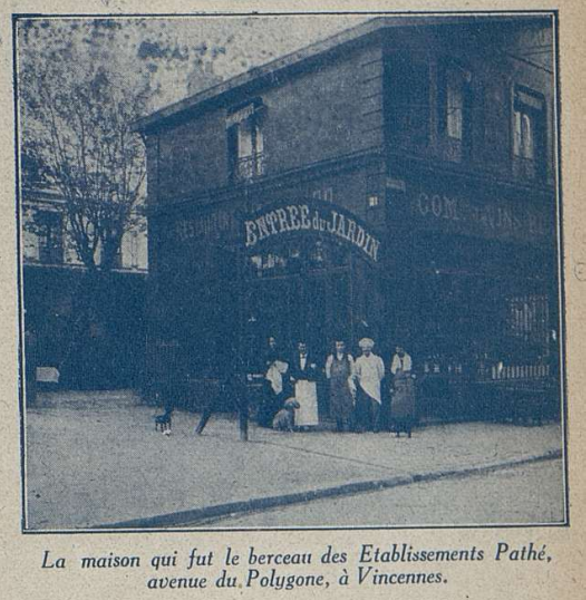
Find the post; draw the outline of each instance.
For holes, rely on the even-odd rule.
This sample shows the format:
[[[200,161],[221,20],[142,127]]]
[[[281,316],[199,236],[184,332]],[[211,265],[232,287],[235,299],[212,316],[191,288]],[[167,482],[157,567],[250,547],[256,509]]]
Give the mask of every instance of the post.
[[[248,361],[247,345],[245,341],[246,336],[245,325],[245,302],[240,301],[238,315],[237,368],[237,385],[234,390],[238,397],[236,401],[238,407],[240,440],[243,441],[248,441],[248,416],[249,411],[248,402],[247,377]],[[245,283],[244,268],[245,251],[243,247],[242,241],[239,241],[237,252],[238,269],[237,276],[239,296],[245,298],[244,287]]]

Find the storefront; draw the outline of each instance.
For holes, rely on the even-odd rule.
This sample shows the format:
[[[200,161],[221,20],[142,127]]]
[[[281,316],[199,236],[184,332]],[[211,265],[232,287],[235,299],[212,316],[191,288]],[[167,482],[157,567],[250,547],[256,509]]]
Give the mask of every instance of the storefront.
[[[156,269],[152,277],[151,300],[151,363],[155,373],[173,369],[165,378],[179,380],[221,377],[231,363],[233,352],[243,353],[252,371],[259,369],[258,360],[269,336],[277,337],[284,353],[291,354],[299,341],[304,340],[320,362],[324,362],[334,340],[340,338],[353,347],[363,334],[378,337],[381,331],[384,308],[380,275],[385,265],[384,246],[378,234],[362,220],[340,206],[314,200],[301,200],[271,203],[254,212],[239,211],[233,202],[196,215],[185,209],[158,216],[151,234],[159,242],[156,246]],[[167,353],[167,359],[156,358]]]
[[[545,404],[544,413],[553,417],[559,409],[559,325],[555,217],[555,203],[551,194],[496,184],[479,188],[469,179],[460,176],[411,171],[401,192],[394,191],[390,200],[389,230],[395,245],[393,252],[399,256],[394,282],[398,294],[395,316],[389,320],[401,343],[408,346],[418,365],[421,414],[443,418],[468,417],[497,418],[511,413],[517,390]]]

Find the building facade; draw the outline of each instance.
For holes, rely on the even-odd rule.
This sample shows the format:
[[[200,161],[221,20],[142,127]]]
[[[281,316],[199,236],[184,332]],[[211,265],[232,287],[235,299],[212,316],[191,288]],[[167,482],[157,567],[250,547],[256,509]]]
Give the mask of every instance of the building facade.
[[[58,193],[46,188],[25,188],[22,195],[22,214],[23,299],[25,312],[25,326],[28,332],[34,332],[34,348],[27,348],[27,358],[34,361],[39,383],[66,388],[92,388],[103,389],[140,386],[144,364],[144,346],[145,328],[144,309],[148,263],[146,223],[126,233],[121,246],[118,266],[107,278],[107,282],[93,291],[94,301],[88,315],[80,307],[87,289],[86,270],[76,251],[67,227],[63,201]]]
[[[373,337],[386,362],[397,343],[408,348],[420,374],[421,413],[446,417],[482,413],[495,389],[556,387],[558,379],[559,303],[557,208],[555,189],[555,102],[553,68],[552,17],[379,18],[259,67],[143,119],[135,126],[144,134],[147,146],[150,280],[148,311],[152,377],[187,382],[216,377],[229,367],[233,351],[255,357],[271,334],[286,348],[303,338],[323,360],[334,339],[344,338],[354,350],[361,336]]]

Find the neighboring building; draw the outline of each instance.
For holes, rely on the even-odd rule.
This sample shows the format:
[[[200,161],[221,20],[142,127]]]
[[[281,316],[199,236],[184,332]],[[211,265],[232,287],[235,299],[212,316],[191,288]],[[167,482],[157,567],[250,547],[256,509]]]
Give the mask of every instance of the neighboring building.
[[[136,127],[147,139],[150,285],[148,310],[152,376],[185,381],[217,376],[229,369],[232,348],[257,356],[267,336],[274,335],[290,348],[301,337],[323,358],[334,338],[344,336],[354,348],[360,336],[373,336],[388,365],[391,351],[398,342],[407,347],[421,376],[422,412],[445,417],[481,414],[480,401],[497,402],[496,385],[557,386],[559,323],[557,208],[555,190],[555,106],[551,16],[496,17],[388,17],[376,19],[248,72],[140,120]]]
[[[107,388],[139,385],[144,362],[144,308],[147,265],[147,245],[146,222],[124,236],[118,267],[108,279],[107,289],[95,290],[96,301],[87,321],[79,318],[79,303],[83,293],[85,267],[79,258],[68,235],[62,197],[56,192],[43,188],[25,189],[22,194],[23,295],[25,312],[25,325],[35,331],[37,348],[36,356],[39,380],[57,383],[62,387],[83,388]]]

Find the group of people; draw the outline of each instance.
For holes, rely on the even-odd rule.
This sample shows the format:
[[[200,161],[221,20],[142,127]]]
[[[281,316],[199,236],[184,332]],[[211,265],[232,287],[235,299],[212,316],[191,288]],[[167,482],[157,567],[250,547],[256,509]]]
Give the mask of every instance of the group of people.
[[[275,338],[268,339],[268,348],[264,358],[265,393],[257,413],[258,424],[264,427],[272,427],[274,416],[284,407],[294,407],[294,427],[298,430],[309,429],[319,425],[317,386],[318,379],[324,374],[329,384],[330,414],[335,421],[337,430],[341,432],[378,432],[382,429],[383,380],[385,376],[384,360],[374,352],[375,342],[369,338],[362,338],[359,343],[361,355],[356,359],[348,352],[344,341],[336,340],[334,350],[328,357],[323,370],[318,367],[305,342],[300,342],[293,357],[286,360],[280,352]],[[412,359],[402,347],[397,346],[390,365],[391,383],[390,419],[398,436],[402,431],[411,436],[411,430],[415,420],[415,396]]]

